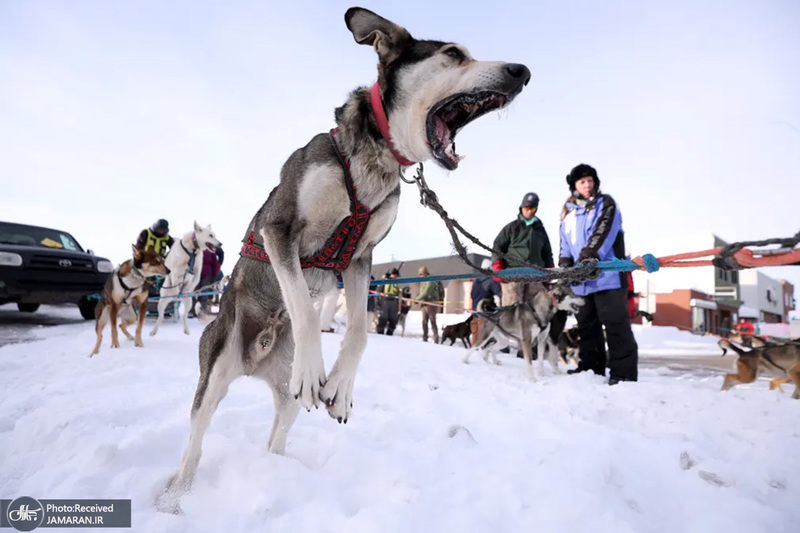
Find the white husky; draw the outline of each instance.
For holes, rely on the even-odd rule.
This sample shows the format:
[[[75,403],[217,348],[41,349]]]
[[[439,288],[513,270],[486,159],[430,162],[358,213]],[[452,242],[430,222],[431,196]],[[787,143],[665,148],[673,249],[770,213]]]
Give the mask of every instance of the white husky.
[[[172,246],[166,258],[165,262],[170,273],[166,278],[160,290],[160,299],[158,303],[158,316],[157,321],[150,333],[150,337],[156,335],[163,320],[165,310],[171,301],[179,299],[183,302],[183,322],[184,332],[187,336],[190,332],[187,321],[188,310],[190,309],[192,299],[189,295],[197,286],[201,278],[203,259],[203,250],[207,249],[213,251],[222,245],[215,236],[210,225],[204,228],[194,221],[194,232],[187,233],[176,243]]]

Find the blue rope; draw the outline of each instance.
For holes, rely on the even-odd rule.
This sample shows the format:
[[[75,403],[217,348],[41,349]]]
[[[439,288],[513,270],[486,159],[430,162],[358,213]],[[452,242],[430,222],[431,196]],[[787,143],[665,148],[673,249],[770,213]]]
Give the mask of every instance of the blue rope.
[[[152,297],[148,298],[148,302],[156,302],[162,299],[178,299],[186,297],[194,297],[201,296],[223,294],[219,291],[208,291],[210,292],[190,293],[185,295],[181,293],[177,295],[168,296],[162,297]]]
[[[401,278],[373,280],[369,283],[371,287],[381,286],[391,284],[410,284],[414,283],[444,281],[463,279],[475,279],[483,275],[469,272],[465,274],[445,275],[435,275]],[[639,270],[640,266],[631,260],[615,258],[607,261],[597,261],[596,266],[600,272],[627,272]],[[502,278],[509,276],[519,276],[540,277],[546,275],[544,271],[533,268],[524,267],[522,268],[511,268],[495,272],[494,276]],[[651,254],[644,254],[643,259],[645,268],[648,273],[658,272],[660,264],[657,258]],[[339,282],[336,287],[342,288],[343,284]]]
[[[597,268],[602,272],[627,272],[639,269],[639,265],[630,260],[614,258],[606,261],[598,261],[596,264]]]

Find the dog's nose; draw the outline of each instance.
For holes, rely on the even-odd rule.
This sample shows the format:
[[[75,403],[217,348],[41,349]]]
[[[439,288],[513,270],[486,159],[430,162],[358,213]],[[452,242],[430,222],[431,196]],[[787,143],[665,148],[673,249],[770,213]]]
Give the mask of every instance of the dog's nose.
[[[171,270],[170,272],[170,269],[165,267],[165,272],[167,275],[170,274]]]
[[[531,72],[525,65],[521,64],[507,64],[505,68],[508,76],[516,80],[521,80],[523,86],[528,84],[530,80],[531,76]]]

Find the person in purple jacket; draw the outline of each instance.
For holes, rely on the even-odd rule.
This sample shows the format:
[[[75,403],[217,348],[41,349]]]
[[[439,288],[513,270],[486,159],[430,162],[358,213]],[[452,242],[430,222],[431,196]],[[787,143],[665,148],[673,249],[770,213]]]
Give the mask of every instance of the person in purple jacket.
[[[604,271],[598,279],[577,283],[573,287],[576,294],[586,299],[577,316],[579,335],[579,368],[568,372],[572,373],[590,370],[599,375],[605,375],[606,365],[610,371],[609,384],[613,385],[621,381],[636,381],[638,377],[638,347],[632,331],[627,299],[627,279],[624,273]],[[565,204],[561,216],[559,267],[569,267],[586,260],[609,260],[613,258],[625,258],[624,235],[621,216],[618,206],[612,197],[600,191],[600,180],[594,167],[584,164],[574,167],[566,179],[572,194]],[[603,327],[608,344],[608,355],[607,359]]]

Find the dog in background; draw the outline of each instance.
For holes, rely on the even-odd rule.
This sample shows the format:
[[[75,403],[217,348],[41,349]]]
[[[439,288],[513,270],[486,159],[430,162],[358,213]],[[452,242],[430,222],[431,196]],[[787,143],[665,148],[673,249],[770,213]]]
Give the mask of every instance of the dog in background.
[[[555,372],[559,373],[556,340],[552,339],[551,324],[556,322],[561,331],[568,313],[576,314],[585,300],[575,295],[568,285],[562,284],[543,285],[534,292],[532,300],[498,308],[492,313],[484,313],[485,305],[494,306],[494,300],[478,303],[478,314],[483,316],[483,321],[472,330],[478,333],[477,338],[473,342],[473,348],[466,353],[463,362],[468,363],[472,350],[479,349],[483,352],[483,359],[488,362],[490,356],[495,364],[500,364],[495,351],[508,347],[513,340],[522,351],[529,377],[535,380],[532,364],[532,352],[535,345],[539,364],[539,373],[543,375],[543,366],[545,358],[549,361]]]
[[[544,358],[548,359],[555,372],[559,372],[557,358],[557,350],[551,348],[550,332],[551,322],[559,310],[576,314],[585,300],[575,295],[568,285],[557,284],[549,287],[543,285],[534,292],[530,300],[499,308],[492,313],[481,313],[485,319],[477,341],[464,357],[463,362],[467,364],[473,350],[482,350],[485,362],[491,357],[494,364],[499,364],[496,354],[497,350],[510,346],[512,340],[522,349],[528,374],[531,379],[535,381],[535,374],[533,370],[531,353],[534,345],[537,349],[540,374],[543,374]]]
[[[470,341],[471,331],[471,326],[475,315],[471,315],[464,321],[456,324],[448,325],[443,328],[440,343],[443,344],[448,338],[451,342],[449,346],[453,346],[456,340],[461,340],[465,348],[469,349],[472,345]]]
[[[567,330],[562,330],[558,337],[557,346],[560,359],[566,364],[572,363],[577,364],[578,360],[579,339],[578,326],[574,326]]]
[[[111,323],[111,348],[120,348],[116,320],[121,319],[120,328],[127,338],[134,341],[135,346],[143,347],[141,332],[147,309],[149,279],[157,275],[165,275],[170,272],[165,265],[165,259],[152,249],[143,252],[132,245],[133,258],[127,260],[117,267],[107,281],[102,292],[100,301],[95,308],[96,328],[96,344],[89,357],[96,355],[99,351],[102,340],[102,332],[107,322]],[[127,330],[127,327],[137,321],[133,308],[133,302],[138,306],[138,320],[134,338]]]
[[[407,317],[412,306],[411,297],[411,288],[407,286],[401,290],[399,305],[398,321],[395,329],[400,329],[401,333],[400,336],[404,338]]]
[[[203,259],[203,251],[207,249],[213,252],[221,245],[210,225],[202,227],[195,220],[193,232],[187,233],[171,247],[166,257],[165,263],[170,272],[160,290],[160,298],[158,302],[158,319],[150,332],[150,336],[155,336],[164,318],[166,308],[173,300],[178,299],[182,301],[184,311],[182,315],[184,334],[190,334],[187,319],[192,303],[192,297],[188,295],[196,288],[201,278]]]
[[[784,343],[772,343],[753,335],[742,335],[750,340],[752,350],[743,350],[727,339],[718,340],[718,345],[722,348],[724,356],[729,348],[740,356],[736,362],[736,372],[726,374],[721,390],[727,390],[740,383],[753,383],[761,373],[765,372],[776,377],[770,381],[770,390],[780,389],[781,385],[791,382],[795,382],[795,390],[792,397],[800,400],[800,338]]]
[[[493,295],[489,295],[480,300],[476,306],[476,310],[478,314],[473,314],[470,323],[470,346],[475,346],[482,334],[482,330],[486,319],[480,316],[480,314],[488,313],[492,313],[497,310],[498,307]]]

